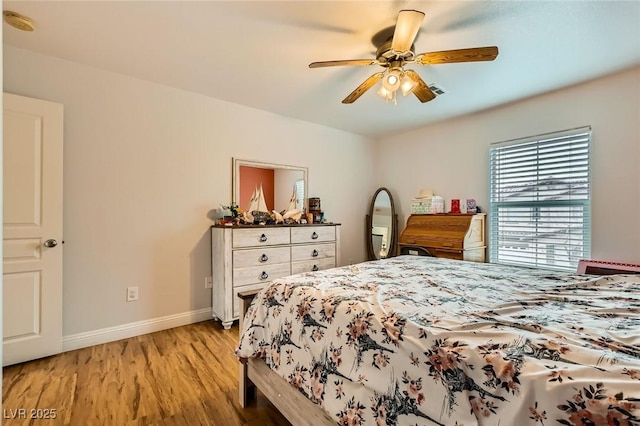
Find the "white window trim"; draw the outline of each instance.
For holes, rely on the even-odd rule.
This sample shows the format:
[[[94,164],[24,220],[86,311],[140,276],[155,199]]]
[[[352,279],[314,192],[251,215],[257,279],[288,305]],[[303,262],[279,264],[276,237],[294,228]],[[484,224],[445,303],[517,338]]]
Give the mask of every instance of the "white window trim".
[[[589,258],[591,247],[591,180],[590,171],[592,138],[590,126],[577,128],[491,144],[489,159],[489,196],[490,200],[489,217],[489,262],[549,269],[575,271],[580,258]],[[516,176],[518,172],[513,171],[516,167],[509,165],[502,175],[496,175],[497,164],[494,157],[499,155],[499,149],[519,145],[526,149],[526,145],[543,146],[550,141],[576,137],[576,141],[587,136],[586,145],[588,149],[586,171],[582,170],[581,173],[586,173],[586,199],[572,199],[560,199],[504,201],[505,191],[495,187],[498,180]],[[539,246],[543,246],[537,226],[543,224],[548,226],[549,222],[534,220],[526,222],[524,228],[528,231],[535,230],[522,252],[519,255],[516,248],[505,245],[506,240],[503,235],[499,235],[499,224],[503,228],[510,226],[509,220],[500,215],[499,209],[512,208],[512,214],[526,214],[526,209],[558,209],[567,210],[567,206],[576,206],[581,213],[582,229],[581,249],[576,256],[569,255],[561,264],[553,264],[554,256],[548,252],[556,246],[545,247],[546,259],[541,256]],[[526,159],[522,162],[526,169],[524,182],[538,182],[537,177],[543,169],[537,156],[536,161],[529,163]],[[567,227],[567,239],[576,238],[575,234]],[[561,248],[568,247],[567,254],[573,252],[572,247],[559,244]],[[509,160],[514,161],[512,156]]]

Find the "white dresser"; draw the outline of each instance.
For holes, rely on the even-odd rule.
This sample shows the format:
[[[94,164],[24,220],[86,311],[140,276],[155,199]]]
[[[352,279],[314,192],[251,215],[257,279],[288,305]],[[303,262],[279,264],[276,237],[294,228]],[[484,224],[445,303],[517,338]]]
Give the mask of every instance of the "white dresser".
[[[213,279],[212,300],[212,314],[214,318],[220,319],[225,329],[229,329],[240,313],[240,300],[237,296],[237,292],[260,289],[271,280],[289,275],[331,268],[340,265],[340,224],[319,224],[315,225],[236,226],[232,227],[215,225],[211,227],[212,251],[212,275]]]

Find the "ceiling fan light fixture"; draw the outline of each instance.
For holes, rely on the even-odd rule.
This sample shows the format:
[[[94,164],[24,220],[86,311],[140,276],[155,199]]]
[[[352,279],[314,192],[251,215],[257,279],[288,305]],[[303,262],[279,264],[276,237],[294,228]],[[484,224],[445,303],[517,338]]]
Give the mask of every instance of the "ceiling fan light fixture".
[[[400,88],[403,94],[403,96],[408,96],[406,95],[411,94],[417,85],[415,81],[405,74],[404,73],[400,83]]]
[[[385,98],[385,99],[391,96],[391,92],[389,92],[382,84],[376,93],[383,98]]]
[[[395,92],[400,86],[401,76],[402,72],[398,69],[392,69],[384,76],[383,81],[383,86],[386,90],[390,92]]]
[[[378,89],[376,93],[384,99],[387,104],[391,101],[396,105],[397,105],[396,91],[390,91],[386,89],[382,84],[379,89]]]

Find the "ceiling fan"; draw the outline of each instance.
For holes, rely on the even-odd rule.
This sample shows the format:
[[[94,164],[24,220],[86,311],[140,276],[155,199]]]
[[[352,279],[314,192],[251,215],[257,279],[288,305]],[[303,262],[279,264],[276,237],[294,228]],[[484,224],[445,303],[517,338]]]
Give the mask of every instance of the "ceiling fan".
[[[405,70],[403,65],[412,64],[426,65],[461,62],[492,61],[498,56],[498,47],[492,46],[421,53],[416,55],[413,44],[425,15],[424,13],[416,10],[400,10],[392,36],[388,37],[377,50],[375,59],[360,59],[313,62],[308,67],[313,68],[350,65],[359,66],[378,65],[386,69],[372,75],[345,98],[342,103],[351,104],[382,79],[382,85],[378,92],[387,102],[392,101],[397,104],[396,94],[399,88],[405,96],[412,92],[422,103],[430,101],[436,97],[421,77],[413,70],[409,69]]]

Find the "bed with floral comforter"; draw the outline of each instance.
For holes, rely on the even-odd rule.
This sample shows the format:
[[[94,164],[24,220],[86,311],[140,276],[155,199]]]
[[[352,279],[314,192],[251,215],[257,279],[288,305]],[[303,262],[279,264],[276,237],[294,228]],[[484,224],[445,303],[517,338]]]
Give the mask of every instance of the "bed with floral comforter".
[[[267,365],[342,425],[398,425],[640,425],[640,275],[590,276],[415,256],[399,257],[288,277],[273,281],[258,294],[246,315],[236,356],[263,358]]]

